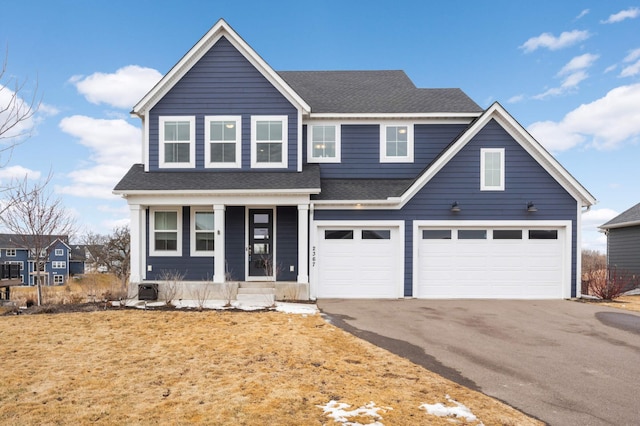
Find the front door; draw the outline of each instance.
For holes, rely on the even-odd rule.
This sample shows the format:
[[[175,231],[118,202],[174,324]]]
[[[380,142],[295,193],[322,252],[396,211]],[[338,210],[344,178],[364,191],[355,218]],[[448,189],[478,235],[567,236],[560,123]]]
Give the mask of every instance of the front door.
[[[247,251],[248,255],[248,267],[249,277],[261,277],[270,278],[274,277],[274,269],[273,265],[274,253],[273,222],[273,209],[249,209],[249,246]]]

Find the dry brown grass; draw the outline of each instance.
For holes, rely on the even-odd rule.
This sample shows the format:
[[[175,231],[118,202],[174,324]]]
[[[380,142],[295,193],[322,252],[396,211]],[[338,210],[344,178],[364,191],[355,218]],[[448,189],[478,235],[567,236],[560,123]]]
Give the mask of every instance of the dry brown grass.
[[[47,315],[0,316],[0,424],[126,424],[307,425],[336,424],[317,407],[335,399],[357,408],[372,401],[394,409],[380,414],[385,425],[451,424],[448,419],[428,415],[418,408],[421,404],[444,402],[447,394],[469,408],[480,420],[486,425],[531,425],[540,423],[489,397],[451,382],[408,361],[359,339],[324,321],[319,315],[307,316],[271,312],[251,313],[224,312],[138,311],[125,310]],[[365,424],[374,422],[371,417],[358,419]]]
[[[612,301],[595,301],[591,303],[617,308],[633,311],[640,312],[640,295],[631,295],[629,296],[621,296],[616,299]]]

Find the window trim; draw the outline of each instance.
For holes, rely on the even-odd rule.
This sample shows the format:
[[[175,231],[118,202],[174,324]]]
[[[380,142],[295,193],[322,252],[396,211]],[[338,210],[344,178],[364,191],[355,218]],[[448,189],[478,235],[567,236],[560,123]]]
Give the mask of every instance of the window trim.
[[[54,269],[66,269],[66,261],[52,261],[51,264],[51,268]]]
[[[482,148],[480,151],[480,191],[505,191],[505,148]],[[500,154],[500,181],[499,185],[491,186],[486,185],[485,165],[485,160],[486,154],[490,153],[496,153]]]
[[[182,233],[183,224],[182,217],[182,208],[176,207],[160,207],[156,208],[150,208],[149,229],[149,256],[158,257],[182,257],[182,245],[183,240]],[[177,245],[176,250],[156,250],[155,245],[155,212],[173,212],[177,213]]]
[[[13,248],[9,249],[5,249],[5,253],[6,257],[17,257],[17,249]]]
[[[204,159],[205,168],[241,168],[242,159],[241,155],[242,151],[242,116],[204,116],[204,132],[205,136],[204,143],[205,161]],[[211,161],[211,143],[230,143],[230,141],[216,141],[212,142],[210,139],[211,133],[210,135],[211,122],[215,122],[218,121],[234,121],[236,126],[235,150],[236,158],[235,162],[215,162]]]
[[[251,168],[288,168],[288,115],[282,115],[272,116],[270,115],[253,115],[251,118]],[[260,121],[280,121],[282,124],[282,140],[265,142],[257,140],[257,123]],[[278,142],[282,144],[282,161],[277,163],[265,163],[257,161],[257,143],[274,143]]]
[[[159,168],[194,168],[196,163],[195,158],[195,137],[196,129],[195,122],[196,124],[195,116],[159,116],[158,149],[158,162]],[[190,127],[189,150],[189,162],[183,162],[177,163],[173,162],[169,163],[165,161],[165,145],[166,141],[164,139],[165,126],[163,125],[168,121],[184,121],[188,122]]]
[[[53,274],[53,280],[52,280],[54,285],[63,285],[64,283],[64,275],[58,274]],[[60,282],[58,283],[56,282],[58,277],[60,278],[59,280]]]
[[[414,163],[414,123],[400,122],[390,122],[386,123],[380,124],[380,163]],[[386,149],[387,143],[386,133],[388,127],[398,127],[403,126],[407,128],[407,156],[389,156]]]
[[[57,256],[63,256],[64,254],[64,250],[62,249],[54,249],[54,255]]]
[[[214,233],[214,248],[215,246],[215,213],[213,208],[196,207],[198,208],[191,207],[190,220],[191,223],[190,228],[190,253],[192,257],[213,257],[215,253],[215,250],[199,251],[196,248],[196,213],[212,213],[214,216],[214,222],[213,227],[210,231]]]
[[[341,163],[341,124],[334,122],[316,122],[307,124],[307,163]],[[313,139],[312,141],[313,129],[316,126],[333,126],[335,129],[335,157],[315,157],[313,154]]]

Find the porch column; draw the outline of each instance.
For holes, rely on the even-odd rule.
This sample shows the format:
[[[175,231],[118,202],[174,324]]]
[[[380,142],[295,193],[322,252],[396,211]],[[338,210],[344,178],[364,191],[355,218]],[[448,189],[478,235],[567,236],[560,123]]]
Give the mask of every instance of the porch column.
[[[305,284],[309,282],[308,267],[309,233],[309,204],[302,204],[298,206],[298,270],[297,283],[305,283]]]
[[[145,253],[146,249],[145,244],[145,225],[146,221],[145,208],[138,204],[130,204],[130,257],[130,283],[140,283],[145,277]]]
[[[217,204],[213,206],[214,212],[214,260],[214,270],[213,283],[224,283],[225,281],[226,270],[225,259],[225,241],[226,237],[225,232],[225,205],[221,204]]]

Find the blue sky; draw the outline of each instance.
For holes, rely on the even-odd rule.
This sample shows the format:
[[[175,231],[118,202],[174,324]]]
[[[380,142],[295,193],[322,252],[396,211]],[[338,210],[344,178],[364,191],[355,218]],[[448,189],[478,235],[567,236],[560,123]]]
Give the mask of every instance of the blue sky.
[[[599,201],[584,217],[583,247],[604,250],[604,238],[594,228],[640,201],[638,164],[640,157],[640,3],[613,1],[450,1],[226,1],[54,1],[21,1],[3,3],[0,21],[0,48],[7,51],[7,69],[2,83],[25,82],[21,93],[27,97],[36,87],[43,104],[31,123],[33,135],[16,148],[11,159],[0,171],[0,185],[27,173],[34,178],[53,172],[52,186],[77,218],[79,235],[89,231],[103,233],[128,222],[127,202],[111,194],[111,189],[132,163],[141,162],[139,121],[128,114],[132,106],[222,17],[276,70],[403,69],[418,87],[459,87],[484,108],[499,100]]]

